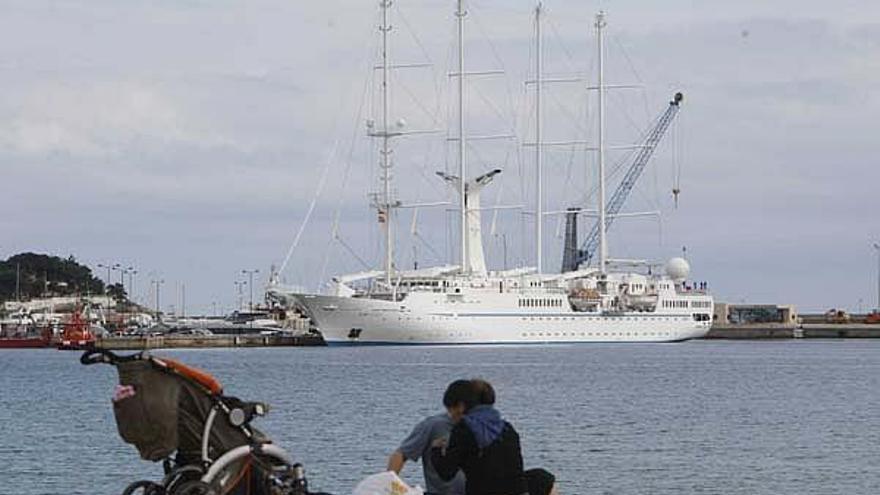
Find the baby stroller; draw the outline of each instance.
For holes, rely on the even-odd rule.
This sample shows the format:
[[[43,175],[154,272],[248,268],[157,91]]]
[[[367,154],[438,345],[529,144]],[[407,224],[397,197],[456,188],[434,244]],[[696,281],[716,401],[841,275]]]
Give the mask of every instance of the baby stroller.
[[[123,440],[135,446],[143,459],[155,462],[163,461],[165,475],[160,482],[143,480],[132,483],[123,491],[123,495],[305,495],[309,494],[302,466],[294,463],[287,452],[274,444],[263,434],[251,425],[252,420],[268,413],[268,405],[256,402],[248,402],[224,395],[221,384],[211,375],[175,360],[155,357],[146,352],[121,357],[108,350],[89,350],[82,355],[81,364],[88,365],[103,363],[114,365],[119,373],[119,385],[114,396],[114,413],[119,433]]]

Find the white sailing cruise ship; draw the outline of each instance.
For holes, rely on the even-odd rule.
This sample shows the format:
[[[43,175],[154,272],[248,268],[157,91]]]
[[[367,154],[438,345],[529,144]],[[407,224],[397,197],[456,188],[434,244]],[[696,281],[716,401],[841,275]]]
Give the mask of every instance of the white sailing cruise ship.
[[[598,198],[595,213],[571,209],[567,213],[566,250],[562,273],[543,273],[541,260],[543,202],[541,187],[541,59],[537,56],[535,88],[537,113],[535,156],[537,172],[536,216],[536,267],[499,271],[487,270],[482,237],[480,194],[502,170],[493,170],[466,181],[459,179],[468,175],[465,98],[464,30],[467,14],[462,0],[457,1],[458,71],[457,176],[438,173],[439,177],[456,190],[460,207],[459,264],[405,271],[395,269],[391,213],[401,205],[390,194],[390,144],[397,131],[388,123],[388,1],[383,2],[382,48],[383,116],[370,127],[370,135],[380,139],[384,190],[375,201],[385,239],[384,269],[333,277],[331,294],[311,294],[286,290],[277,285],[269,287],[270,296],[296,306],[308,316],[329,344],[493,344],[623,342],[674,342],[703,337],[712,325],[713,299],[704,289],[687,285],[690,267],[683,257],[669,260],[658,274],[655,266],[641,260],[616,260],[607,255],[606,230],[615,217],[632,215],[619,213],[621,204],[677,111],[682,96],[678,93],[640,148],[634,165],[610,201],[606,202],[605,179],[605,91],[602,34],[605,23],[604,13],[597,14],[595,26],[598,39],[598,82],[592,89],[598,92]],[[597,219],[591,239],[598,257],[593,264],[586,262],[593,254],[576,248],[576,215],[593,213]],[[540,55],[541,5],[535,11],[536,43]]]

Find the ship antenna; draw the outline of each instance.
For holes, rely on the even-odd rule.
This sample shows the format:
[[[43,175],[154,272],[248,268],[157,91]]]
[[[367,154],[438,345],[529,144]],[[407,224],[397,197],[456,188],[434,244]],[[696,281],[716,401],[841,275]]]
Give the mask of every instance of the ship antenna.
[[[542,3],[538,2],[535,11],[535,48],[536,52],[535,67],[535,143],[536,183],[535,233],[536,239],[536,269],[538,274],[542,274],[543,215],[543,184],[542,143],[542,120],[541,105],[542,83],[542,47],[541,24]]]
[[[464,0],[458,0],[456,13],[457,19],[458,51],[458,105],[459,115],[458,128],[459,133],[458,140],[459,172],[461,216],[461,270],[465,273],[470,273],[468,254],[468,232],[467,225],[468,221],[466,181],[466,146],[465,123],[465,82],[464,19],[467,14],[464,4]]]
[[[606,24],[604,11],[600,11],[596,17],[595,25],[597,33],[598,59],[598,82],[597,86],[598,96],[598,180],[599,240],[599,266],[601,274],[605,274],[607,266],[606,212],[605,197],[605,101],[603,30]]]

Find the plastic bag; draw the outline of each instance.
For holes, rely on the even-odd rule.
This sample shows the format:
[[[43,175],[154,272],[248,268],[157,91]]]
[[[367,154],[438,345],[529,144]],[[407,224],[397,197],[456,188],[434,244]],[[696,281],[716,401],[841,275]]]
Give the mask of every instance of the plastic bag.
[[[370,476],[360,482],[355,488],[352,495],[423,495],[424,493],[420,487],[409,487],[397,474],[392,471],[388,471]]]

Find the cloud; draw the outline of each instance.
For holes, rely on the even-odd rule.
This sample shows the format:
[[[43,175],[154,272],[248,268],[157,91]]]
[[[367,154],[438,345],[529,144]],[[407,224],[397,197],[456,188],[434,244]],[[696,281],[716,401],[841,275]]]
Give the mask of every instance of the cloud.
[[[157,148],[182,145],[196,148],[213,147],[237,148],[235,141],[221,136],[193,117],[184,113],[178,105],[156,88],[140,82],[124,81],[92,81],[69,84],[55,83],[38,83],[25,93],[19,106],[0,128],[0,152],[29,155],[64,154],[89,157],[119,155],[144,145]]]

